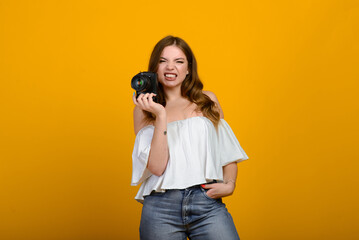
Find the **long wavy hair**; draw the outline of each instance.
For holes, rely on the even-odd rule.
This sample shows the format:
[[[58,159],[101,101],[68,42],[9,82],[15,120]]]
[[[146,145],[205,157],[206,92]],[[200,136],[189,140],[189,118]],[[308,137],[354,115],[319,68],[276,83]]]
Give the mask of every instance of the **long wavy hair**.
[[[191,102],[197,105],[196,111],[201,111],[203,115],[209,119],[214,125],[217,128],[220,119],[220,115],[219,110],[215,102],[202,92],[203,84],[199,78],[197,70],[197,62],[193,53],[191,49],[187,43],[182,39],[178,37],[171,36],[167,36],[159,41],[155,46],[152,52],[149,63],[148,71],[153,72],[157,72],[161,54],[164,48],[172,45],[176,46],[183,51],[187,59],[188,63],[188,73],[181,86],[181,92],[182,96],[186,98]],[[166,101],[164,92],[162,84],[158,81],[158,95],[157,93],[158,102],[165,107],[166,105]],[[148,111],[144,111],[145,115],[145,120],[149,122],[153,122],[155,120],[156,116]]]

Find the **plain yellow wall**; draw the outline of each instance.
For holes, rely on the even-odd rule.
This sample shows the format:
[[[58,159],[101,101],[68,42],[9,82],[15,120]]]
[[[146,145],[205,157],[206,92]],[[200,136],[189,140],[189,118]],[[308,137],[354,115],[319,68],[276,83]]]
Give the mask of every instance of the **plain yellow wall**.
[[[0,0],[0,103],[1,107],[0,132],[0,240],[98,240],[137,239],[141,207],[134,199],[138,188],[130,186],[132,149],[135,137],[132,124],[132,91],[130,81],[133,75],[146,69],[150,54],[155,43],[164,36],[171,34],[184,38],[191,46],[199,62],[199,73],[206,90],[214,91],[221,103],[225,116],[250,159],[239,164],[238,183],[234,195],[225,199],[239,232],[241,240],[282,240],[359,239],[358,182],[358,108],[359,3],[355,0],[336,0],[206,1],[70,1],[24,1]]]

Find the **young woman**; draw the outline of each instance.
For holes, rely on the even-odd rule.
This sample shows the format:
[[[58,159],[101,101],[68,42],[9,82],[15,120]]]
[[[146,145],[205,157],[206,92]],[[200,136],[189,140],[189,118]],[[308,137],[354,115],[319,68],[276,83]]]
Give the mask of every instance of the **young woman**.
[[[148,71],[156,72],[158,77],[158,103],[154,102],[152,98],[155,94],[143,94],[132,97],[135,104],[134,113],[134,127],[136,138],[132,157],[133,161],[132,185],[142,184],[135,199],[143,204],[140,226],[140,239],[145,240],[183,240],[188,238],[192,240],[229,240],[240,239],[231,216],[222,202],[222,198],[231,195],[235,188],[238,162],[248,159],[230,127],[223,118],[223,113],[219,103],[214,93],[207,91],[203,91],[203,85],[198,76],[196,60],[190,48],[185,41],[178,37],[168,36],[158,42],[154,48],[150,59]]]

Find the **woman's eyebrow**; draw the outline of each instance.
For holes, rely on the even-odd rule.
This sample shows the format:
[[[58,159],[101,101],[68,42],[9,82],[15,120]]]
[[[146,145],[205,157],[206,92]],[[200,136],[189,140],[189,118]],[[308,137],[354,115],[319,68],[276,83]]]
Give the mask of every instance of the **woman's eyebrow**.
[[[181,58],[183,57],[174,59],[175,60],[185,60],[185,58]],[[159,58],[161,59],[168,60],[166,58],[162,57]]]

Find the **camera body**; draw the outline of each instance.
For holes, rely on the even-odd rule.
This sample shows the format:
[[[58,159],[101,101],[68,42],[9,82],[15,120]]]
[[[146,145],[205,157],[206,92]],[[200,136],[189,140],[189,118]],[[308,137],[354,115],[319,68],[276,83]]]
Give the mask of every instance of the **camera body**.
[[[151,72],[140,72],[132,78],[131,82],[131,86],[135,91],[136,89],[136,98],[142,93],[144,94],[149,93],[153,93],[157,94],[158,92],[157,73]],[[154,102],[158,102],[157,97],[154,96],[153,99]]]

